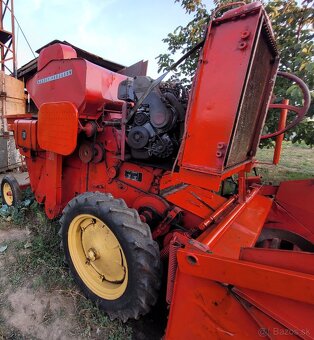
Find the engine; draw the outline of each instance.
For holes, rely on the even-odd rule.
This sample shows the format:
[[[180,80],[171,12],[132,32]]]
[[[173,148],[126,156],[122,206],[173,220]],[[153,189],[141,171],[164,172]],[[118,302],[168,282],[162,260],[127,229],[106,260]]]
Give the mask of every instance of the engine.
[[[127,143],[130,149],[132,158],[145,160],[148,159],[165,160],[171,158],[177,151],[183,135],[186,106],[188,99],[187,93],[183,86],[177,83],[164,83],[154,88],[148,95],[128,123],[127,128]],[[152,80],[150,77],[142,76],[141,77],[129,78],[120,84],[118,94],[119,99],[135,104],[143,95],[151,84]]]

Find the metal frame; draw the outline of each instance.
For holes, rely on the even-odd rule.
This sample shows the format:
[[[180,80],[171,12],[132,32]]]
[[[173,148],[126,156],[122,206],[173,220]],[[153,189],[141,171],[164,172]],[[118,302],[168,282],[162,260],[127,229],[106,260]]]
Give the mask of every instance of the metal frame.
[[[0,14],[1,12],[0,21],[0,34],[1,64],[1,71],[7,71],[16,78],[17,74],[17,62],[16,58],[15,37],[15,27],[14,4],[14,0],[0,0]],[[7,24],[5,21],[7,17],[9,21]]]

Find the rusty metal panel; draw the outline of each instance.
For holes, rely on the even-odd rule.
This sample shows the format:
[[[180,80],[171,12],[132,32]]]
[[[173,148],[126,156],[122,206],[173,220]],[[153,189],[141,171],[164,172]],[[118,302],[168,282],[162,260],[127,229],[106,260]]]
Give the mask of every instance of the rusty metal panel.
[[[129,77],[146,76],[147,73],[148,61],[144,61],[142,60],[136,63],[117,72],[117,73],[128,76]]]

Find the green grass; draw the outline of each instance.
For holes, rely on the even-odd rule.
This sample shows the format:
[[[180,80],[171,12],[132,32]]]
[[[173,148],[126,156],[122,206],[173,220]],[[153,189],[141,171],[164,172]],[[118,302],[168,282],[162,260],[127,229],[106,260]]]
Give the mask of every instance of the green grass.
[[[37,203],[33,203],[29,208],[15,209],[12,213],[12,223],[7,222],[4,218],[0,217],[0,228],[6,229],[15,228],[28,228],[31,233],[30,239],[7,242],[8,247],[7,262],[5,268],[5,273],[8,283],[14,290],[24,286],[30,287],[36,291],[40,289],[49,292],[55,291],[64,295],[72,298],[76,314],[76,318],[77,326],[74,335],[88,338],[117,340],[120,339],[130,339],[132,334],[132,330],[129,326],[117,321],[110,321],[106,314],[90,301],[83,297],[74,282],[63,261],[63,253],[60,249],[59,225],[58,221],[50,221],[46,218],[42,208]],[[24,337],[15,330],[10,331],[1,318],[1,309],[0,311],[0,339],[24,339]],[[53,314],[48,310],[43,321],[47,324],[54,321],[57,318],[62,318],[62,309],[57,313],[58,315]]]
[[[264,164],[257,165],[258,174],[262,175],[264,182],[270,182],[277,184],[281,181],[290,180],[294,180],[310,178],[314,178],[314,149],[308,147],[302,144],[293,144],[290,142],[284,142],[281,155],[280,162],[277,166]],[[257,160],[263,163],[266,162],[272,162],[274,149],[259,149],[257,155]]]
[[[85,330],[83,336],[91,336],[91,322],[99,328],[105,330],[105,339],[112,340],[124,340],[131,339],[132,333],[132,329],[128,326],[118,321],[112,321],[94,304],[90,300],[83,298],[79,298],[76,304],[82,325]]]
[[[67,288],[72,282],[63,265],[63,258],[59,249],[60,243],[60,239],[58,235],[59,226],[58,222],[52,222],[47,220],[41,208],[37,203],[33,203],[29,209],[24,208],[20,209],[13,209],[12,218],[14,222],[14,226],[27,227],[30,231],[32,235],[31,240],[26,239],[13,242],[14,251],[12,255],[14,260],[10,268],[10,272],[8,276],[10,283],[15,286],[25,283],[29,277],[35,277],[34,287],[37,288],[42,285],[47,290],[63,287]]]

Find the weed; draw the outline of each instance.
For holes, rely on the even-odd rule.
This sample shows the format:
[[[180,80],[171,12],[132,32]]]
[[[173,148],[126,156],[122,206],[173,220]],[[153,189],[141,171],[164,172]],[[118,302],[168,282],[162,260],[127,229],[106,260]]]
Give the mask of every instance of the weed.
[[[258,172],[263,178],[263,182],[277,184],[282,181],[304,179],[314,177],[314,170],[312,165],[314,162],[314,150],[301,144],[297,145],[290,142],[284,142],[283,145],[280,162],[277,166],[261,164],[257,167]],[[272,162],[274,149],[260,149],[257,154],[257,159],[262,162]]]
[[[117,321],[110,321],[103,311],[99,310],[98,307],[81,295],[77,290],[70,275],[64,265],[63,258],[60,248],[59,225],[58,221],[49,221],[46,217],[41,206],[34,201],[28,208],[20,207],[14,210],[11,216],[17,216],[11,219],[20,225],[27,226],[31,233],[31,240],[23,240],[8,242],[11,257],[10,264],[5,271],[9,282],[14,287],[18,287],[26,284],[35,290],[42,289],[49,291],[57,291],[72,297],[75,305],[77,322],[79,326],[75,332],[80,336],[100,339],[105,338],[113,340],[126,339],[131,339],[131,328]],[[66,313],[61,309],[57,312],[52,312],[48,306],[46,309],[41,323],[47,325],[53,322]],[[5,338],[20,339],[18,333],[14,332],[9,335],[6,330]],[[0,325],[0,339],[3,332]]]
[[[9,327],[8,328],[5,321],[0,315],[0,340],[31,340],[35,339],[33,337],[24,335],[19,331],[15,328],[11,326]]]
[[[132,335],[132,330],[130,326],[125,325],[120,321],[116,320],[112,321],[94,304],[89,300],[79,295],[78,295],[76,300],[76,304],[77,311],[78,321],[82,323],[83,333],[80,335],[87,336],[98,335],[98,338],[106,338],[110,340],[122,340],[131,339]]]

